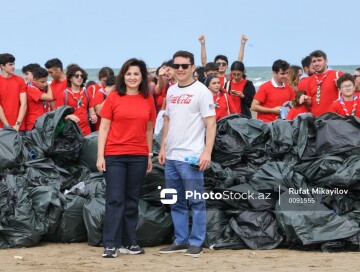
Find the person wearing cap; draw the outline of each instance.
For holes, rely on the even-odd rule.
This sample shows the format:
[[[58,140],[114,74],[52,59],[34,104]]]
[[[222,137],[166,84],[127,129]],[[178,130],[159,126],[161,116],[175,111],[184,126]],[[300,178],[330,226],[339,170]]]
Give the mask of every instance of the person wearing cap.
[[[226,92],[222,92],[221,89],[220,84],[220,80],[218,76],[210,74],[205,78],[204,83],[207,88],[211,91],[213,95],[214,105],[216,113],[216,121],[230,114],[237,113],[235,106],[232,100]]]

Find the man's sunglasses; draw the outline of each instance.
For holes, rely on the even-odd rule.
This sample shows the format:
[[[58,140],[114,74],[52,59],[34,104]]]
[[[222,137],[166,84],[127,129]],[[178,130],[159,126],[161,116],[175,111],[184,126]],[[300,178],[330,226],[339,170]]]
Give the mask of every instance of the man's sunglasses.
[[[191,64],[173,64],[172,68],[173,67],[175,69],[179,69],[180,67],[185,70],[188,69],[189,66],[191,66]]]

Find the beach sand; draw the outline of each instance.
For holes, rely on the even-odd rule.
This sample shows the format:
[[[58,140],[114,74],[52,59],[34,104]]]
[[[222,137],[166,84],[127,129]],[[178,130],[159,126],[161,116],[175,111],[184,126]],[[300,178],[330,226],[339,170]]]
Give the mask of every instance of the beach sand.
[[[145,255],[119,255],[114,259],[105,259],[101,257],[103,249],[99,247],[93,247],[83,243],[62,244],[50,243],[41,243],[37,247],[0,250],[1,262],[0,271],[13,272],[44,271],[48,272],[62,271],[66,272],[115,271],[208,271],[244,271],[248,272],[269,271],[297,272],[312,271],[359,271],[360,263],[360,253],[351,252],[347,253],[326,253],[310,251],[300,251],[281,249],[263,251],[245,250],[223,250],[213,251],[206,248],[200,258],[185,257],[183,253],[171,254],[158,254],[159,247],[145,248]]]

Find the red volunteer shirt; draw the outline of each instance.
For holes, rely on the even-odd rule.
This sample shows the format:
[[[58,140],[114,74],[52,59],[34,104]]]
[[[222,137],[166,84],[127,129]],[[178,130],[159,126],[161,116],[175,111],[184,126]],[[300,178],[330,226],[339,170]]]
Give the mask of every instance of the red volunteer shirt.
[[[6,118],[10,126],[14,126],[17,120],[19,112],[20,106],[20,94],[26,92],[27,86],[23,78],[17,75],[13,75],[9,78],[5,78],[0,75],[0,104],[2,107]],[[19,129],[20,130],[25,130],[25,121],[24,119]],[[4,125],[0,120],[0,128],[4,128]]]
[[[28,130],[32,130],[35,123],[36,119],[43,115],[45,113],[49,111],[49,104],[45,101],[41,101],[40,98],[45,93],[36,87],[37,86],[31,85],[33,86],[27,88],[27,112],[26,116],[25,129]]]
[[[93,107],[93,100],[91,96],[89,95],[89,102],[83,90],[77,93],[72,92],[71,88],[69,87],[66,89],[69,91],[68,96],[68,101],[67,106],[72,106],[75,110],[74,115],[75,115],[81,120],[77,123],[80,128],[84,136],[85,136],[91,133],[90,124],[89,126],[88,108]],[[56,109],[57,107],[65,105],[65,91],[61,92],[63,93],[60,93],[56,101]],[[79,100],[83,101],[82,102],[81,105],[77,105]]]
[[[63,92],[67,87],[67,79],[66,79],[63,81],[53,80],[50,85],[51,88],[53,92],[53,96],[54,100],[56,100],[59,94],[63,93]]]
[[[300,107],[296,108],[294,108],[290,109],[286,118],[286,120],[294,120],[299,114],[309,112],[309,109],[304,105],[300,105]]]
[[[94,102],[94,106],[102,104],[103,102],[106,98],[106,91],[102,88],[100,88],[98,92],[95,95]],[[98,116],[98,122],[97,122],[95,130],[98,131],[100,126],[101,120],[101,118],[102,117]]]
[[[235,113],[237,112],[232,100],[230,96],[229,95],[225,93],[220,92],[213,96],[214,103],[215,105],[216,117],[216,121],[230,114]]]
[[[232,81],[231,84],[231,90],[234,90],[239,91],[243,93],[243,90],[247,81],[248,80],[244,79],[239,82],[236,82]],[[235,106],[237,112],[240,113],[241,113],[241,98],[237,96],[231,95],[231,93],[230,92],[230,96]]]
[[[331,112],[337,113],[338,114],[344,117],[346,116],[346,111],[344,110],[344,106],[342,105],[341,104],[339,100],[337,100],[333,102],[331,106]],[[353,100],[351,101],[343,101],[347,110],[348,115],[352,115],[352,112],[354,108],[355,101]],[[358,99],[356,100],[355,111],[355,116],[359,118],[360,118],[360,100]]]
[[[146,139],[146,134],[148,121],[152,121],[154,126],[156,115],[156,111],[153,97],[150,94],[148,98],[144,98],[142,94],[134,95],[127,95],[121,96],[116,92],[112,92],[107,97],[100,113],[101,117],[112,121],[106,142],[104,156],[115,155],[148,155],[149,151]]]
[[[279,106],[281,106],[286,102],[294,99],[295,94],[291,87],[287,84],[285,84],[285,87],[274,87],[271,80],[266,82],[260,86],[257,92],[254,97],[254,99],[258,100],[263,107],[272,108]],[[256,118],[265,122],[271,122],[277,119],[278,115],[273,113],[258,113]]]

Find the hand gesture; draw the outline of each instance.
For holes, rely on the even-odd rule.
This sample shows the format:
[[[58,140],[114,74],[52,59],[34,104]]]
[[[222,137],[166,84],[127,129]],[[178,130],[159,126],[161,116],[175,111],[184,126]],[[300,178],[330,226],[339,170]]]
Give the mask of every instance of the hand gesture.
[[[205,36],[204,35],[200,35],[199,38],[199,40],[201,44],[205,44]]]
[[[242,34],[241,39],[241,43],[245,44],[246,43],[248,39],[246,35]]]

